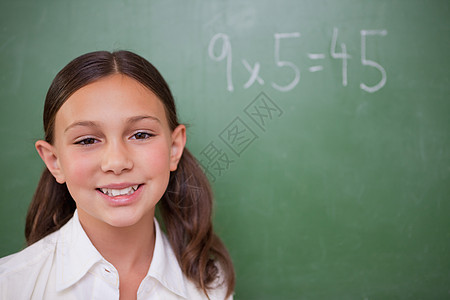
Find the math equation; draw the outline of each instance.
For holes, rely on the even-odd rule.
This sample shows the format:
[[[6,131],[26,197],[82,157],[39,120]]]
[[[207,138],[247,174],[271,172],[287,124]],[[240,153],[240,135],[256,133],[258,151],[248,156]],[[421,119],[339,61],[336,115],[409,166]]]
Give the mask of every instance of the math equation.
[[[283,92],[289,92],[299,84],[301,76],[301,70],[298,65],[284,57],[280,57],[280,50],[283,46],[283,41],[290,39],[296,39],[301,37],[300,32],[291,32],[287,33],[274,33],[274,63],[276,67],[285,69],[286,76],[289,76],[289,83],[282,85],[274,80],[270,82],[271,86],[276,90]],[[229,92],[234,91],[233,74],[232,66],[233,56],[232,47],[230,38],[227,34],[221,33],[217,33],[211,39],[208,46],[208,54],[210,59],[217,62],[224,62],[226,75],[226,87]],[[380,30],[360,30],[360,45],[361,49],[360,60],[362,66],[369,68],[375,68],[379,73],[379,81],[375,84],[369,85],[362,81],[359,83],[361,89],[369,93],[373,93],[378,91],[385,86],[387,79],[387,75],[383,66],[379,63],[367,57],[366,50],[366,45],[368,37],[380,36],[382,37],[387,35],[387,30],[382,29]],[[334,27],[330,45],[329,54],[332,59],[341,60],[342,80],[342,84],[345,88],[348,84],[347,73],[348,60],[353,57],[347,52],[346,43],[338,43],[339,29]],[[248,79],[242,86],[246,89],[255,84],[265,85],[266,82],[260,73],[261,67],[260,62],[255,62],[252,66],[246,59],[242,59],[241,62],[244,68],[249,72]],[[319,62],[325,59],[327,54],[323,53],[307,53],[307,57],[316,64],[308,68],[308,72],[313,73],[323,71],[324,67]]]

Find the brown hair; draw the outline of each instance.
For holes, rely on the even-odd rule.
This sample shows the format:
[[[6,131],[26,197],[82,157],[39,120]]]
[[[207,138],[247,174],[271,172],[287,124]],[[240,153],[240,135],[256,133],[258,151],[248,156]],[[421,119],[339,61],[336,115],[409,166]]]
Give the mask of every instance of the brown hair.
[[[185,275],[207,294],[207,289],[212,288],[221,272],[223,282],[227,287],[227,297],[233,292],[235,280],[233,267],[229,254],[220,239],[213,233],[212,218],[213,195],[208,181],[193,155],[185,148],[176,171],[171,172],[167,189],[158,205],[169,240]],[[52,143],[56,113],[69,97],[80,88],[101,78],[117,73],[126,75],[136,80],[155,93],[164,105],[169,125],[172,131],[179,125],[173,96],[165,80],[153,65],[138,55],[128,51],[119,51],[111,53],[106,51],[98,51],[83,55],[73,60],[57,74],[48,91],[45,102],[43,118],[46,142]],[[60,228],[72,217],[76,206],[65,184],[58,184],[47,168],[45,169],[38,184],[27,214],[25,233],[28,245],[32,244]]]

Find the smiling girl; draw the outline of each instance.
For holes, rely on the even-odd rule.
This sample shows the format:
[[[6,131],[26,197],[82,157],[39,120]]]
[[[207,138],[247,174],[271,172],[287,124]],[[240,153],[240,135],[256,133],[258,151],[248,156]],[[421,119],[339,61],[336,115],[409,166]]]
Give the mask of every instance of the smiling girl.
[[[0,299],[231,299],[234,286],[234,271],[228,252],[212,228],[212,193],[208,182],[195,159],[186,148],[186,127],[178,122],[173,97],[167,84],[156,68],[143,58],[129,51],[107,52],[86,53],[72,61],[58,73],[48,91],[44,108],[45,140],[36,141],[36,149],[46,165],[28,212],[26,226],[26,237],[29,247],[0,260]],[[166,233],[161,230],[154,214],[158,203]]]

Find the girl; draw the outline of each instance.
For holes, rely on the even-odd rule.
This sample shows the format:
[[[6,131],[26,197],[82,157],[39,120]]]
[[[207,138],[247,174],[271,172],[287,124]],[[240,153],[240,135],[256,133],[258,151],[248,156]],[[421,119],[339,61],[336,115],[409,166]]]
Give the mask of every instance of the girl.
[[[186,127],[178,123],[173,97],[166,82],[154,66],[143,58],[129,51],[87,53],[72,61],[57,74],[48,91],[44,108],[45,140],[36,142],[36,149],[46,165],[28,212],[25,229],[28,248],[0,260],[0,299],[231,299],[234,286],[234,271],[228,252],[218,237],[214,234],[211,221],[212,195],[209,184],[194,158],[185,147]],[[162,232],[154,216],[157,203],[167,235]]]

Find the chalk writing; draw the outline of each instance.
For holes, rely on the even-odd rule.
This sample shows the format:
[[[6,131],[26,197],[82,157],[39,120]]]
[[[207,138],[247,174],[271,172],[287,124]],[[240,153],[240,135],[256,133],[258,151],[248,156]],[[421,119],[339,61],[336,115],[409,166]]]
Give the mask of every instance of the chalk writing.
[[[362,65],[367,66],[375,67],[377,69],[381,72],[382,77],[379,83],[374,86],[370,87],[361,82],[360,88],[368,92],[372,93],[377,91],[383,87],[386,83],[387,78],[386,77],[386,71],[381,65],[374,61],[366,59],[366,36],[379,35],[384,36],[388,34],[386,30],[360,30],[361,38],[361,61]]]
[[[285,92],[292,90],[298,83],[300,79],[300,69],[293,63],[289,61],[280,60],[280,39],[296,38],[300,37],[300,33],[296,32],[291,33],[275,33],[274,38],[275,36],[275,62],[278,67],[287,67],[291,68],[294,72],[294,78],[291,83],[285,86],[281,86],[273,82],[272,81],[272,86],[276,89],[280,91]]]
[[[244,88],[248,88],[256,81],[261,85],[265,84],[264,83],[264,81],[259,75],[260,66],[259,62],[256,62],[254,68],[251,67],[248,62],[244,59],[243,58],[242,62],[247,70],[249,71],[251,75],[248,81],[244,84]]]
[[[208,51],[210,58],[216,61],[220,61],[226,58],[227,59],[226,64],[227,84],[227,88],[230,92],[234,90],[234,88],[232,82],[231,72],[232,58],[232,51],[230,42],[228,36],[224,34],[220,33],[217,33],[212,39],[209,45],[208,50]],[[214,51],[215,44],[218,39],[222,39],[222,48],[221,52],[219,56],[215,56]]]
[[[341,50],[340,54],[336,52],[336,45],[337,43],[338,29],[334,27],[333,32],[331,47],[330,52],[332,58],[337,59],[342,59],[342,84],[343,86],[347,86],[348,82],[347,81],[347,61],[350,57],[351,56],[347,54],[346,45],[343,43],[340,44]]]
[[[307,55],[309,59],[314,60],[324,59],[325,57],[325,55],[323,54],[312,53],[308,53]],[[309,67],[308,71],[309,70],[311,72],[316,72],[324,70],[322,65],[317,65],[315,66]]]
[[[300,67],[292,60],[281,56],[281,47],[292,47],[294,41],[302,36],[299,32],[290,32],[286,33],[274,33],[274,62],[276,67],[284,69],[285,77],[289,79],[288,83],[283,85],[276,81],[270,81],[272,87],[276,90],[282,92],[288,92],[292,90],[300,83],[301,71]],[[218,33],[212,37],[208,47],[208,54],[211,59],[218,62],[226,60],[226,70],[227,90],[231,92],[234,91],[232,75],[232,47],[230,37],[223,33]],[[361,48],[361,62],[362,66],[375,68],[380,72],[381,78],[377,84],[370,86],[360,81],[360,88],[366,92],[373,93],[378,91],[385,86],[387,79],[385,68],[373,60],[367,58],[366,50],[367,46],[367,38],[370,36],[387,36],[387,30],[360,30]],[[342,87],[348,87],[348,63],[352,56],[348,53],[346,43],[338,43],[339,29],[335,27],[332,33],[329,54],[332,59],[341,60],[341,69]],[[260,74],[263,66],[260,62],[255,62],[252,66],[247,59],[241,59],[242,64],[249,73],[249,79],[242,85],[246,90],[256,83],[262,86],[267,83]],[[313,73],[325,70],[322,62],[326,57],[324,53],[307,53],[307,57],[317,64],[308,67],[308,72]],[[216,46],[222,42],[222,47],[218,54],[215,52]]]

